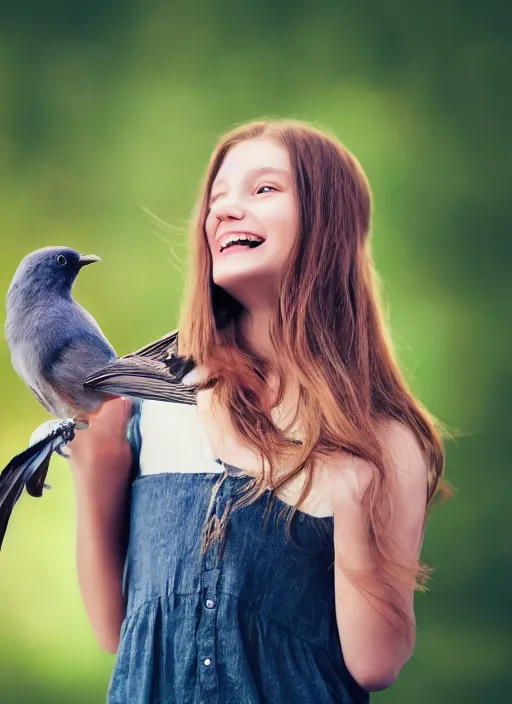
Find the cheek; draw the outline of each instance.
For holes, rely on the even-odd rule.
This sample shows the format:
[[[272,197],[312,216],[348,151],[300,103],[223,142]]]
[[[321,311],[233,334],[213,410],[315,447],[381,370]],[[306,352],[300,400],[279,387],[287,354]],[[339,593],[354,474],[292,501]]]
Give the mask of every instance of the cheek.
[[[205,222],[204,229],[206,241],[209,246],[211,251],[214,252],[215,242],[214,243],[215,236],[215,232],[214,225],[211,219],[207,218]]]
[[[204,224],[203,228],[209,239],[211,238],[212,232],[212,220],[211,216],[208,216],[205,221]]]
[[[276,244],[278,243],[288,251],[291,247],[297,236],[297,219],[295,211],[293,208],[283,208],[282,210],[274,214],[271,230],[275,234]]]

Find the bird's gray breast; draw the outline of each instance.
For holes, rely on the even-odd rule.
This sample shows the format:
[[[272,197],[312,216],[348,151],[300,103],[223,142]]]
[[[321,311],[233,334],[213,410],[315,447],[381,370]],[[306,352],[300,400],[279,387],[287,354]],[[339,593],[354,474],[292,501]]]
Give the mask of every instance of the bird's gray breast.
[[[14,305],[9,308],[5,327],[6,337],[11,353],[11,360],[14,368],[26,385],[32,388],[49,411],[60,418],[74,416],[78,413],[94,411],[105,399],[105,395],[83,389],[83,382],[87,376],[116,358],[115,352],[92,316],[74,301],[55,296],[46,300],[32,301],[30,306]]]

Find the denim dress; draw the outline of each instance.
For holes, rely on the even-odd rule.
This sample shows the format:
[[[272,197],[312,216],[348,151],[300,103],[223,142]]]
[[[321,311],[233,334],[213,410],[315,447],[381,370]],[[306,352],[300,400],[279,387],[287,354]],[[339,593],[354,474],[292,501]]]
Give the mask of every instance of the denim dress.
[[[121,629],[119,648],[108,691],[107,704],[362,704],[369,701],[369,694],[358,685],[345,666],[336,623],[334,588],[333,516],[315,517],[298,510],[291,522],[291,536],[284,535],[286,518],[277,518],[289,506],[269,490],[252,505],[233,509],[233,502],[250,477],[212,455],[192,394],[171,402],[147,401],[137,402],[127,431],[134,455],[134,477],[131,494],[130,529],[123,588],[128,603]],[[223,541],[216,540],[204,555],[199,554],[204,523],[214,515],[227,523]]]

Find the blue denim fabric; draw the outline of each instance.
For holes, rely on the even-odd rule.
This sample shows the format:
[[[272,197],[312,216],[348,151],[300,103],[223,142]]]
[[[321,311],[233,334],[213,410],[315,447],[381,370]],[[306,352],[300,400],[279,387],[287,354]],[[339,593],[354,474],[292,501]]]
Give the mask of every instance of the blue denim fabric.
[[[333,517],[314,517],[298,512],[292,520],[292,544],[284,534],[285,519],[275,520],[285,504],[269,491],[254,504],[233,511],[232,502],[249,477],[226,466],[224,472],[139,474],[136,467],[132,488],[130,537],[125,569],[126,617],[122,625],[120,643],[108,693],[108,704],[361,704],[369,702],[369,694],[358,686],[344,665],[335,617]],[[228,515],[227,535],[221,546],[217,541],[202,558],[200,554],[200,539],[206,517]],[[127,431],[136,455],[140,446],[139,405]],[[210,508],[210,495],[216,484],[219,490]],[[270,519],[264,523],[265,510],[269,505]]]

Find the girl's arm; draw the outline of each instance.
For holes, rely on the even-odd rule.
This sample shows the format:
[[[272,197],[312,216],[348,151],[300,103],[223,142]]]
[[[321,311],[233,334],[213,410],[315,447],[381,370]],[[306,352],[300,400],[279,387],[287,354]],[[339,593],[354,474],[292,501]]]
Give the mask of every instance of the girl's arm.
[[[414,589],[386,576],[387,584],[383,583],[371,556],[360,500],[371,476],[371,466],[363,460],[343,453],[339,461],[333,460],[329,467],[329,472],[334,518],[336,616],[345,663],[353,676],[365,690],[378,691],[387,688],[395,682],[401,669],[414,652],[415,640]],[[383,431],[382,443],[397,477],[397,492],[394,517],[389,528],[392,537],[404,552],[404,558],[412,564],[419,558],[422,544],[427,498],[427,465],[412,431],[395,421]],[[359,572],[364,579],[364,586],[368,591],[361,592],[347,577],[344,570]],[[405,613],[410,622],[406,629],[395,611],[396,607]]]
[[[88,430],[77,432],[74,440],[69,445],[69,460],[74,480],[77,512],[77,570],[82,597],[96,638],[101,648],[114,654],[118,648],[121,625],[125,615],[125,606],[122,590],[122,582],[127,543],[129,522],[129,500],[131,481],[132,452],[126,436],[127,425],[131,411],[131,403],[125,399],[117,398],[105,403],[97,414],[90,418]]]

